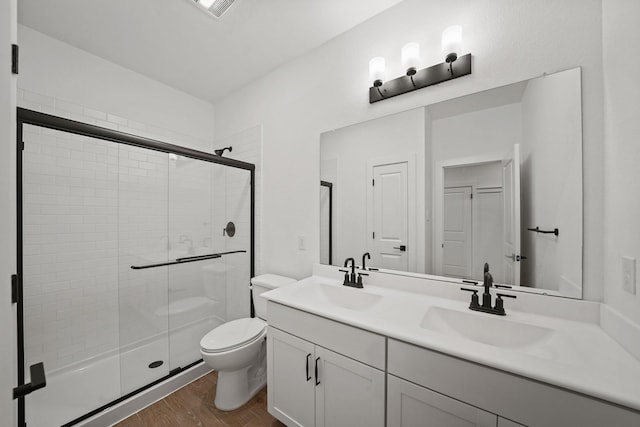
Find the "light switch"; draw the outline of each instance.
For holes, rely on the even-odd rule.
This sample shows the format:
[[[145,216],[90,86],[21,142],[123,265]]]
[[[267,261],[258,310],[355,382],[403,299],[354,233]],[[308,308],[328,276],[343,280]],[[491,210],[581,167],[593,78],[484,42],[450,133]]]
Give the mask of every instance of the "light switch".
[[[628,292],[632,294],[636,294],[636,262],[635,258],[623,256],[622,259],[623,289]]]
[[[303,251],[307,250],[306,249],[306,240],[304,235],[298,235],[298,250]]]

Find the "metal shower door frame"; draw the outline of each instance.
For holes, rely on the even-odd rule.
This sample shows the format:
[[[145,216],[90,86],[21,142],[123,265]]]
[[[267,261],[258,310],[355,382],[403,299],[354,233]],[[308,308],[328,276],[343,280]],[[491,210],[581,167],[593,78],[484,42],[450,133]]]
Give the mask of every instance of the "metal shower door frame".
[[[250,278],[255,276],[255,164],[219,156],[209,153],[122,132],[22,108],[17,108],[16,168],[17,178],[17,272],[13,286],[13,302],[17,304],[17,352],[18,388],[26,388],[25,384],[23,282],[24,269],[23,264],[23,168],[23,125],[31,125],[142,148],[179,155],[225,166],[249,171],[251,188],[250,195],[251,220],[250,225]],[[86,419],[202,362],[199,360],[187,366],[173,370],[166,376],[144,386],[82,416],[65,425],[70,426]],[[18,427],[26,426],[25,396],[18,397]],[[250,309],[251,317],[255,317],[255,312],[252,293],[250,293]]]

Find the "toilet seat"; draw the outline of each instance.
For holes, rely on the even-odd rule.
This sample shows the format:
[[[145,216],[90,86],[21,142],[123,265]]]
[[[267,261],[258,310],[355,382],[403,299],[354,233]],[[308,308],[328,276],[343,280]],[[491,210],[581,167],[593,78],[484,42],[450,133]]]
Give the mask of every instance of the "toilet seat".
[[[243,346],[260,338],[265,330],[267,324],[259,318],[244,318],[231,321],[218,326],[203,337],[200,343],[201,350],[206,353],[217,353],[229,351]]]

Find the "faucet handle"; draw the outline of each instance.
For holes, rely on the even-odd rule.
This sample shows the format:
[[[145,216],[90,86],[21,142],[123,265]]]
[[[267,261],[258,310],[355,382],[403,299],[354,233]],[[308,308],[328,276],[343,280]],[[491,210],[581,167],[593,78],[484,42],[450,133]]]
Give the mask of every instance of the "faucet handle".
[[[471,299],[470,308],[475,307],[479,307],[479,302],[478,291],[477,289],[459,288],[464,291],[473,292]]]
[[[502,297],[517,298],[517,297],[513,295],[497,293],[497,296],[494,308],[498,315],[505,315],[506,313],[504,309],[503,301]]]
[[[514,295],[505,294],[497,293],[496,295],[499,297],[507,297],[515,299],[518,298]]]
[[[344,278],[343,285],[347,285],[350,283],[349,272],[348,270],[339,269],[339,272],[341,272],[345,273]]]

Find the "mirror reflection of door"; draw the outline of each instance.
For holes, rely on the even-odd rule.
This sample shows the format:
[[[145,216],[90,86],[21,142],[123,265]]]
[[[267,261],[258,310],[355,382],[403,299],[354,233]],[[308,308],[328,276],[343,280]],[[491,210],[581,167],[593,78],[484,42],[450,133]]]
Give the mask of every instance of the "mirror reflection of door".
[[[505,283],[516,285],[520,285],[521,240],[520,231],[520,163],[519,144],[514,144],[514,148],[512,152],[508,153],[502,161],[502,171],[504,190],[504,256],[503,260],[505,279]]]
[[[465,278],[471,277],[472,255],[472,212],[471,203],[472,187],[467,186],[463,187],[446,187],[444,191],[444,201],[443,206],[444,212],[443,271],[444,275]]]
[[[477,278],[482,277],[485,262],[489,264],[491,272],[494,282],[501,283],[505,283],[504,277],[503,260],[503,247],[502,243],[503,229],[503,192],[501,187],[493,188],[479,188],[474,192],[473,203],[474,206],[473,233],[474,254],[481,254],[482,257],[476,256],[473,260],[473,277]]]
[[[372,198],[373,210],[373,229],[371,234],[373,243],[371,252],[372,258],[372,265],[379,268],[408,271],[408,252],[411,248],[407,247],[408,235],[408,166],[407,162],[394,163],[373,165]]]
[[[502,165],[500,160],[475,163],[454,164],[445,167],[443,173],[442,207],[443,211],[442,230],[442,275],[479,280],[483,277],[484,262],[489,264],[491,273],[495,282],[504,283],[503,255],[504,245],[504,226],[503,215],[504,207]]]

